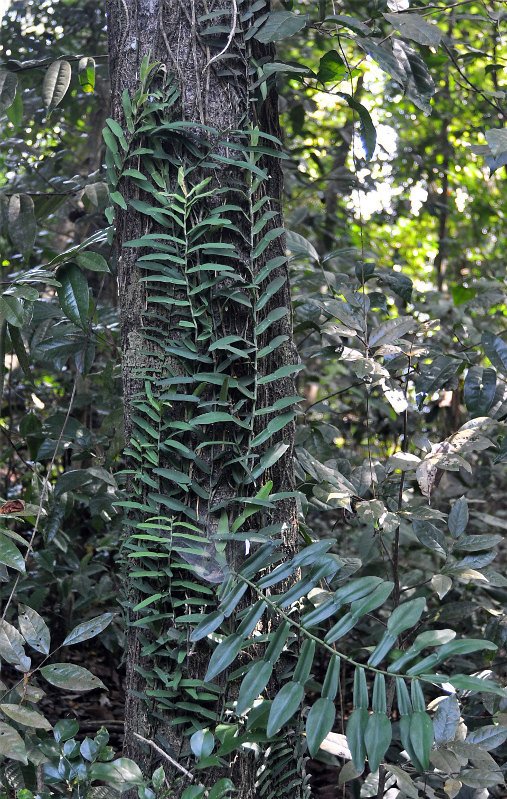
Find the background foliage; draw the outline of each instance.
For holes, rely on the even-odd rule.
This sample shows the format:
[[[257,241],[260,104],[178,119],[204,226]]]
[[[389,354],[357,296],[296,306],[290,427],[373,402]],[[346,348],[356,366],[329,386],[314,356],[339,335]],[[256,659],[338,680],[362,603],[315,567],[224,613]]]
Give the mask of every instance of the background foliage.
[[[278,695],[255,704],[246,720],[231,713],[217,726],[213,690],[195,706],[183,732],[188,740],[188,767],[202,772],[245,742],[279,748],[278,763],[291,758],[282,748],[287,725],[321,764],[313,763],[315,795],[468,796],[467,790],[501,796],[506,735],[506,699],[500,688],[506,641],[503,532],[507,525],[505,498],[507,344],[505,342],[505,42],[502,3],[283,3],[267,17],[260,15],[252,31],[260,41],[277,43],[277,62],[255,65],[259,96],[275,81],[282,96],[287,242],[293,279],[295,337],[304,368],[298,376],[301,400],[297,416],[297,479],[301,507],[301,554],[272,572],[278,558],[272,545],[242,570],[268,608],[286,622],[242,678],[238,714],[248,711],[265,685],[283,647],[290,664],[284,666],[286,682]],[[163,795],[163,774],[146,783],[134,764],[121,761],[98,727],[94,738],[80,734],[73,720],[58,717],[53,691],[105,690],[94,673],[95,652],[105,651],[120,669],[124,634],[118,602],[124,441],[119,383],[118,299],[104,158],[115,132],[108,119],[108,93],[103,11],[99,3],[13,3],[2,25],[2,71],[0,74],[3,137],[0,166],[2,228],[1,346],[4,373],[0,434],[4,507],[0,534],[1,623],[0,784],[6,793],[43,790],[47,795],[109,796],[122,786],[139,785],[141,796]],[[192,578],[200,586],[193,611],[194,640],[215,634],[207,685],[231,662],[251,630],[220,626],[240,599],[237,586],[222,587],[217,611],[216,584]],[[394,681],[388,674],[444,674],[441,679]],[[277,577],[295,576],[288,596],[276,596]],[[289,657],[296,636],[304,643],[299,659]],[[229,28],[214,31],[218,50]],[[86,727],[86,710],[72,711]],[[98,634],[96,650],[82,645]],[[188,796],[205,795],[194,785]]]

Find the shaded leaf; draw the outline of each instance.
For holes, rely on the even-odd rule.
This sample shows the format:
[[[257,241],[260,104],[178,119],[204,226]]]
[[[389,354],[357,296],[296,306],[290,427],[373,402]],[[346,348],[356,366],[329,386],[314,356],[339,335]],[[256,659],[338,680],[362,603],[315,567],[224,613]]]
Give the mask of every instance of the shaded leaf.
[[[34,211],[34,204],[32,198],[26,194],[13,194],[9,199],[7,214],[9,236],[12,242],[18,251],[24,254],[31,252],[36,238],[37,228]]]
[[[87,691],[95,689],[99,687],[106,688],[102,681],[85,668],[74,664],[64,663],[55,663],[41,667],[40,672],[45,679],[51,684],[66,690],[81,691]]]
[[[116,614],[109,612],[90,620],[83,622],[75,627],[66,637],[62,643],[62,646],[67,646],[79,643],[94,637],[104,630],[111,622]]]
[[[65,95],[69,86],[71,77],[71,68],[70,63],[64,60],[59,60],[52,63],[48,68],[43,81],[42,90],[42,97],[46,110],[48,114],[59,104]]]
[[[291,36],[304,28],[308,20],[308,15],[302,14],[298,15],[286,10],[269,13],[267,19],[258,31],[254,34],[254,38],[264,44],[284,39]]]
[[[28,762],[25,744],[18,732],[14,728],[3,722],[0,722],[0,755],[12,760],[20,761],[26,765]]]
[[[23,705],[17,704],[8,704],[0,704],[0,709],[3,713],[16,722],[25,726],[47,730],[52,729],[52,726],[46,718],[39,712],[28,708]]]
[[[10,107],[15,99],[18,82],[16,75],[10,71],[0,70],[0,114]]]
[[[56,278],[60,281],[61,285],[57,290],[58,296],[62,310],[71,321],[79,327],[83,329],[87,328],[88,321],[89,293],[87,280],[83,272],[76,264],[68,263],[58,269]]]
[[[23,555],[20,551],[12,542],[8,537],[0,533],[0,562],[20,572],[26,572],[25,563]]]
[[[49,654],[50,648],[50,631],[42,617],[33,609],[25,605],[20,605],[19,610],[18,622],[20,630],[28,645],[35,649],[35,650],[44,654]]]
[[[334,703],[330,698],[324,697],[320,697],[312,706],[309,712],[306,722],[306,733],[309,752],[311,757],[315,757],[319,749],[322,742],[331,730],[334,723],[336,712]]]
[[[460,710],[456,696],[452,694],[439,703],[433,720],[434,734],[435,741],[437,745],[444,744],[453,740],[458,729],[460,718]]]
[[[409,13],[397,13],[393,14],[384,12],[383,16],[389,23],[405,37],[424,45],[432,47],[438,47],[443,34],[437,25],[433,25],[417,14]]]
[[[280,690],[273,701],[270,710],[267,727],[267,736],[272,737],[284,726],[297,711],[304,697],[304,687],[301,683],[295,682],[288,682]]]

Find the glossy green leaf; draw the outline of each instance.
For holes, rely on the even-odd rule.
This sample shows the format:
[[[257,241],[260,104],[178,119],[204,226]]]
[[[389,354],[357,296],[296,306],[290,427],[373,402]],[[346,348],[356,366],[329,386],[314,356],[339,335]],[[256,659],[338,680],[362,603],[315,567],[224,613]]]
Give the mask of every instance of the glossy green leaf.
[[[456,539],[461,537],[465,531],[468,524],[469,516],[467,498],[463,496],[456,500],[449,514],[448,521],[449,530],[452,536]]]
[[[243,642],[243,637],[233,633],[223,640],[216,648],[211,656],[205,678],[206,682],[210,681],[224,670],[235,660],[241,649]]]
[[[69,62],[64,60],[57,60],[50,65],[45,74],[42,86],[42,97],[46,111],[49,114],[61,101],[64,97],[70,84],[71,76],[71,66]]]
[[[324,697],[320,697],[312,706],[309,712],[306,722],[306,733],[309,752],[311,757],[316,756],[323,740],[333,727],[336,711],[334,703],[330,698]]]
[[[427,713],[423,711],[415,711],[410,717],[410,730],[409,732],[411,744],[423,769],[426,770],[429,768],[429,757],[434,738],[433,724]]]
[[[297,682],[287,682],[281,689],[276,696],[271,706],[267,727],[267,736],[271,738],[289,721],[296,712],[301,704],[304,696],[304,688],[302,684]]]
[[[411,13],[384,13],[383,16],[403,36],[424,45],[432,47],[438,47],[442,38],[443,34],[440,28],[436,24],[432,24],[419,15]]]
[[[335,50],[329,50],[321,57],[317,74],[317,78],[321,83],[333,82],[337,82],[343,78],[347,70],[346,66],[341,55]]]
[[[78,64],[78,77],[81,87],[85,93],[93,93],[95,86],[95,61],[91,56],[81,58]]]
[[[433,720],[434,736],[437,746],[448,743],[453,740],[459,725],[461,714],[457,699],[454,693],[439,702]]]
[[[46,718],[39,712],[28,708],[20,704],[5,703],[0,705],[0,709],[4,714],[17,723],[31,728],[48,730],[53,727]]]
[[[25,744],[19,733],[12,727],[4,722],[0,722],[0,755],[8,759],[22,762],[26,765],[28,762]]]
[[[368,718],[364,735],[364,740],[370,768],[373,772],[377,770],[391,742],[392,736],[392,730],[390,721],[384,713],[373,712]]]
[[[336,696],[338,689],[340,677],[340,667],[341,663],[339,655],[334,655],[329,662],[321,693],[322,697],[334,700]]]
[[[407,715],[403,715],[399,722],[400,736],[403,748],[405,749],[409,756],[412,764],[419,773],[423,773],[424,769],[419,757],[418,752],[414,750],[410,735],[410,729],[412,714],[411,712]]]
[[[215,611],[206,616],[192,631],[190,635],[190,641],[198,641],[206,637],[217,629],[221,625],[225,618],[223,613],[219,611]]]
[[[209,756],[213,750],[215,742],[213,734],[208,730],[201,729],[196,731],[190,738],[190,746],[192,751],[196,758],[203,759]]]
[[[353,699],[354,708],[360,708],[364,709],[368,708],[369,702],[368,695],[368,691],[365,672],[363,668],[356,666],[354,674]]]
[[[267,19],[258,31],[254,34],[254,38],[264,44],[266,44],[284,39],[291,36],[304,28],[308,20],[308,15],[304,14],[295,14],[287,10],[270,12]]]
[[[58,269],[56,278],[60,281],[61,285],[57,290],[61,308],[66,315],[74,324],[86,331],[88,324],[89,292],[87,279],[81,269],[76,264],[68,263]]]
[[[25,640],[14,626],[4,620],[0,620],[0,658],[13,665],[19,670],[26,672],[29,671],[31,662],[25,653],[24,648]]]
[[[419,621],[425,606],[426,600],[423,596],[409,601],[400,605],[394,609],[387,622],[387,628],[391,634],[397,636],[403,631],[415,626]]]
[[[103,631],[111,622],[116,614],[109,612],[89,620],[83,622],[75,627],[66,637],[62,643],[62,646],[68,646],[77,644],[94,637]]]
[[[311,669],[315,652],[316,644],[315,640],[306,639],[303,644],[299,655],[298,662],[294,671],[293,678],[293,682],[298,682],[304,685],[310,674]]]
[[[121,791],[137,785],[142,785],[144,781],[142,773],[138,765],[130,759],[124,758],[120,758],[111,762],[95,762],[90,767],[90,779],[95,780],[99,780],[113,784]]]
[[[20,572],[25,572],[26,570],[24,558],[20,551],[12,542],[8,537],[0,533],[0,562]]]
[[[92,690],[98,688],[106,688],[102,681],[85,668],[74,664],[66,663],[55,663],[41,667],[40,672],[45,679],[51,684],[59,688],[66,690],[81,692]]]
[[[366,755],[365,734],[369,719],[369,715],[366,708],[356,708],[350,715],[346,729],[346,736],[354,765],[357,771],[362,772]]]
[[[27,644],[37,651],[43,654],[49,654],[51,637],[49,629],[44,620],[35,610],[25,605],[19,605],[19,611],[18,622],[19,628]]]
[[[239,716],[252,706],[255,700],[263,691],[270,680],[273,669],[272,663],[264,660],[259,660],[253,664],[243,679],[240,689],[237,702],[236,711]]]
[[[90,251],[82,251],[76,257],[77,263],[82,267],[89,270],[99,272],[101,273],[109,271],[109,268],[107,262],[103,256],[98,253]]]
[[[55,724],[53,732],[54,737],[57,742],[63,742],[75,736],[79,730],[79,722],[74,719],[62,719]]]
[[[500,337],[489,331],[485,331],[482,336],[482,343],[485,353],[495,368],[503,375],[507,375],[507,345]]]

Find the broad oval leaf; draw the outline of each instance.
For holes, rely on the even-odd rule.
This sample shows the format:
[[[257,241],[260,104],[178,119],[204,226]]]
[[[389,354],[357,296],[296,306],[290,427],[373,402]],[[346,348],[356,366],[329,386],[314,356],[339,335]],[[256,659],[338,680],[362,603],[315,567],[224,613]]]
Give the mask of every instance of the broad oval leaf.
[[[28,762],[25,744],[18,732],[12,727],[4,722],[0,722],[0,755],[9,759],[19,761],[26,765]]]
[[[8,537],[0,533],[0,562],[20,572],[25,572],[25,563],[23,555],[20,551],[12,542]]]
[[[114,761],[94,763],[90,766],[90,780],[99,780],[113,784],[119,790],[124,790],[130,786],[142,785],[144,781],[142,773],[138,765],[130,759],[124,758],[120,758]]]
[[[401,35],[418,43],[432,47],[438,47],[442,38],[443,34],[439,27],[428,22],[418,14],[406,13],[383,13],[385,18]]]
[[[83,272],[76,264],[68,263],[61,267],[57,272],[57,278],[61,285],[57,290],[58,296],[62,310],[71,321],[79,327],[83,329],[87,328],[88,321],[89,293],[87,280]]]
[[[433,719],[434,737],[437,745],[441,745],[453,740],[457,731],[460,719],[460,710],[457,699],[455,694],[451,694],[439,703]]]
[[[28,645],[37,651],[45,654],[49,654],[50,648],[50,632],[43,618],[34,610],[27,606],[20,605],[19,610],[18,622],[20,630]]]
[[[3,658],[6,662],[14,665],[16,669],[26,672],[30,670],[31,660],[26,655],[24,649],[25,640],[15,627],[4,620],[0,620],[0,658]]]
[[[111,622],[116,614],[109,612],[90,620],[84,622],[76,626],[62,642],[62,646],[67,646],[79,643],[94,637],[104,630]]]
[[[34,728],[47,730],[52,729],[52,726],[46,718],[39,712],[28,708],[23,705],[17,704],[0,704],[0,709],[3,713],[16,722],[25,726]]]
[[[266,20],[259,30],[253,36],[262,43],[267,44],[271,42],[278,41],[291,36],[304,28],[308,20],[308,15],[302,14],[296,14],[286,10],[269,13]]]
[[[209,756],[213,750],[215,742],[215,739],[212,733],[208,730],[201,729],[196,731],[190,738],[190,747],[196,758],[203,759]]]
[[[320,697],[311,708],[308,715],[306,723],[306,733],[309,752],[311,757],[315,757],[323,740],[331,730],[334,723],[336,712],[334,703],[330,698],[324,697]]]
[[[267,726],[267,736],[272,737],[284,726],[297,711],[304,697],[304,689],[303,684],[291,681],[285,684],[275,697],[271,706]]]
[[[497,378],[496,371],[492,368],[484,368],[477,366],[472,366],[468,371],[464,383],[464,388],[463,392],[465,404],[469,412],[474,416],[483,416],[487,414],[493,403],[496,390]]]
[[[48,68],[43,81],[42,90],[42,97],[46,110],[48,114],[59,104],[65,95],[69,86],[71,77],[71,67],[69,62],[64,60],[59,60],[52,63]]]
[[[105,689],[106,687],[102,681],[85,668],[74,664],[64,663],[56,663],[41,667],[40,671],[43,677],[51,684],[59,688],[76,691],[89,691],[100,687]]]

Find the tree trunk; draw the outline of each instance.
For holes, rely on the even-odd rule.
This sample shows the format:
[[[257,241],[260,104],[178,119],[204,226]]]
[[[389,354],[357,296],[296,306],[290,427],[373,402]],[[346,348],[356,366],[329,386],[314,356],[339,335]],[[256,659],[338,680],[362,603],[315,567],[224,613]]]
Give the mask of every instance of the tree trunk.
[[[196,382],[185,382],[192,372],[206,374],[218,368],[222,386],[219,398],[206,377],[201,395],[211,412],[234,406],[242,418],[255,418],[254,436],[276,416],[276,412],[258,415],[253,413],[295,393],[293,374],[257,386],[259,379],[297,360],[292,338],[291,305],[283,236],[274,236],[265,250],[253,259],[251,245],[259,241],[236,188],[247,191],[246,172],[229,161],[244,158],[233,146],[245,141],[238,132],[255,127],[278,137],[279,129],[276,91],[271,87],[263,102],[253,98],[251,85],[258,76],[251,66],[251,55],[259,63],[273,57],[271,50],[246,37],[251,0],[108,0],[108,24],[113,117],[128,136],[122,101],[124,90],[132,98],[139,86],[143,58],[162,63],[178,85],[180,96],[172,110],[172,120],[189,121],[190,136],[206,137],[219,157],[229,159],[220,170],[206,163],[192,172],[192,186],[208,177],[215,192],[193,210],[193,220],[202,219],[212,210],[230,203],[229,226],[221,233],[221,242],[234,246],[235,260],[222,257],[223,263],[232,265],[246,284],[272,259],[279,256],[279,263],[260,285],[259,294],[272,280],[285,278],[255,319],[251,308],[225,280],[211,290],[207,316],[213,329],[210,339],[202,333],[202,316],[185,324],[190,333],[181,333],[180,311],[157,305],[157,343],[147,335],[146,311],[151,284],[140,279],[149,275],[138,259],[150,249],[123,245],[161,229],[159,222],[134,208],[130,202],[148,197],[130,177],[122,178],[118,185],[128,209],[116,208],[116,225],[126,443],[132,439],[140,399],[146,392],[146,375],[159,375],[150,385],[159,386],[164,379],[172,380],[178,397],[192,395]],[[149,773],[160,761],[156,749],[140,742],[135,733],[154,742],[186,769],[196,763],[189,750],[189,727],[209,726],[213,732],[213,721],[203,724],[187,710],[190,692],[169,689],[163,677],[180,668],[183,679],[203,679],[211,650],[206,640],[190,645],[185,642],[186,653],[160,644],[161,637],[181,641],[189,627],[175,617],[144,630],[142,613],[133,609],[147,594],[148,575],[141,590],[129,564],[126,574],[127,643],[126,647],[127,689],[124,753]],[[293,492],[293,420],[254,449],[257,454],[280,442],[288,445],[284,454],[255,481],[241,483],[237,461],[252,456],[248,440],[231,452],[232,425],[225,421],[205,429],[178,430],[178,442],[200,456],[188,471],[198,494],[190,487],[185,500],[189,512],[174,518],[192,519],[208,540],[216,533],[225,508],[230,525],[242,510],[235,497],[254,494],[271,479],[274,492]],[[241,799],[254,799],[257,767],[252,754],[234,752],[226,769],[218,761],[195,778],[211,787],[222,777],[231,777]],[[128,458],[127,495],[146,505],[145,518],[172,513],[159,502],[164,492],[174,499],[177,485],[167,477],[156,476],[161,494],[153,494],[149,484],[139,482],[139,464]],[[258,187],[254,200],[269,197],[257,216],[269,210],[271,218],[262,232],[282,226],[281,205],[282,179],[279,158],[264,154],[258,165],[270,174]],[[255,348],[239,357],[222,358],[218,367],[215,348],[210,366],[210,344],[231,336],[253,342],[255,325],[280,306],[289,310],[260,334]],[[289,555],[296,550],[296,501],[290,497],[281,499],[265,514],[264,523],[282,526],[283,546]],[[185,428],[188,401],[175,399],[164,410],[164,423],[175,422]],[[177,160],[182,154],[170,138],[162,144],[168,157],[170,186],[177,188]],[[224,714],[225,702],[235,695],[220,676],[221,691],[212,710]],[[256,399],[242,399],[233,386],[243,379],[245,385],[256,385]],[[192,368],[177,354],[178,342],[196,353]],[[157,467],[174,467],[174,460],[159,446]],[[283,343],[258,360],[257,352],[278,336]],[[227,552],[236,565],[244,555],[244,543]],[[178,600],[183,614],[182,574],[172,573],[171,579],[179,578]],[[170,794],[177,798],[189,783],[183,777]],[[221,26],[230,33],[205,33],[211,27]],[[126,161],[126,167],[137,168],[139,156]],[[152,593],[161,592],[160,578],[154,580]],[[166,701],[156,701],[159,688]],[[160,340],[171,343],[169,353]],[[202,124],[219,132],[203,131]],[[183,577],[197,580],[187,571]],[[212,273],[203,271],[201,281]],[[172,779],[179,774],[168,769]]]

